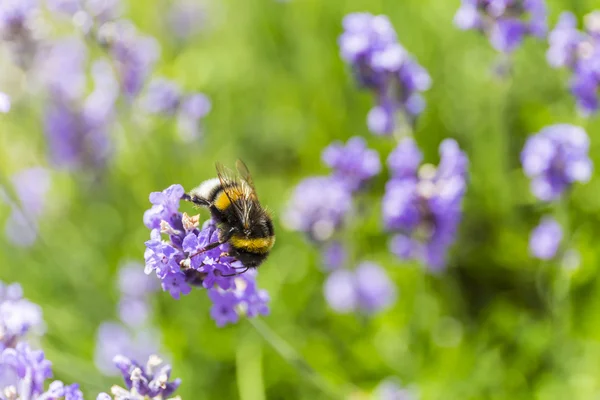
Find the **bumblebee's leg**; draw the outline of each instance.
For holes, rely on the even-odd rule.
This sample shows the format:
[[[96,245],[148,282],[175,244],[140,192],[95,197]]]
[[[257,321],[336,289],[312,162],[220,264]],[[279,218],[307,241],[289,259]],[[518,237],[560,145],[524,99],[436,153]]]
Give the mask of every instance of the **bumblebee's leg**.
[[[196,256],[200,254],[213,249],[221,245],[226,242],[218,241],[216,242],[214,242],[202,248],[195,253],[189,256],[189,258],[195,257]]]
[[[213,249],[227,242],[231,237],[233,233],[233,229],[231,229],[231,230],[224,234],[223,235],[218,241],[211,243],[208,245],[202,248],[195,253],[189,256],[188,258],[191,258],[196,256],[200,254]]]
[[[235,274],[220,275],[223,277],[229,277],[243,274],[244,273],[249,269],[249,267],[245,267],[245,269],[243,271],[234,273]]]
[[[203,207],[210,207],[210,203],[208,200],[195,196],[190,196],[189,194],[185,193],[184,193],[181,198],[182,200],[190,202]]]

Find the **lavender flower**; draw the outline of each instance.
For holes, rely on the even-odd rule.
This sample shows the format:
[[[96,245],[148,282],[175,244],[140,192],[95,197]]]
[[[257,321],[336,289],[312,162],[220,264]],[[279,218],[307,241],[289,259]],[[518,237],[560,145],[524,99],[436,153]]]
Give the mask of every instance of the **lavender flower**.
[[[42,351],[30,349],[28,344],[21,342],[14,348],[5,348],[0,355],[0,374],[2,378],[0,382],[0,398],[4,400],[57,400],[61,399],[68,400],[84,400],[77,384],[66,386],[61,381],[55,381],[50,384],[48,390],[44,392],[44,385],[46,380],[52,377],[51,362],[46,360]]]
[[[159,357],[154,355],[149,357],[145,367],[139,364],[135,361],[121,355],[114,357],[114,363],[121,372],[124,378],[126,389],[115,385],[111,390],[115,400],[145,400],[152,399],[161,400],[168,399],[177,389],[182,381],[178,378],[170,382],[171,366],[167,364],[163,365],[162,361]],[[105,393],[101,393],[96,399],[112,399],[109,395]]]
[[[0,113],[7,113],[10,111],[11,105],[11,101],[10,97],[6,94],[2,92],[0,92]]]
[[[96,61],[92,67],[92,71],[95,87],[92,93],[86,96],[84,91],[85,85],[85,72],[80,52],[80,47],[69,44],[58,44],[54,47],[64,47],[55,50],[57,59],[54,76],[48,80],[47,84],[54,101],[47,108],[45,122],[45,132],[48,142],[50,157],[54,165],[61,168],[72,169],[86,168],[91,169],[102,168],[110,155],[112,147],[108,133],[114,116],[114,107],[119,93],[118,85],[108,62],[104,60]],[[71,79],[55,76],[63,74],[61,70],[63,62],[70,65],[67,70]],[[76,69],[72,64],[74,58],[79,65]]]
[[[347,256],[347,252],[345,248],[341,243],[337,241],[333,241],[325,246],[322,252],[323,262],[324,267],[328,270],[332,271],[343,267],[346,262]]]
[[[11,178],[16,199],[12,199],[0,186],[0,199],[6,202],[11,208],[11,212],[6,223],[5,230],[6,236],[11,243],[17,246],[24,247],[28,247],[34,244],[37,238],[38,227],[37,220],[42,214],[45,206],[47,194],[50,187],[51,181],[49,171],[41,167],[33,167],[15,173]]]
[[[134,331],[132,331],[122,324],[114,322],[105,322],[100,325],[97,333],[94,360],[97,368],[105,375],[113,375],[115,371],[112,360],[115,354],[122,354],[128,357],[136,359],[145,359],[157,352],[160,348],[160,332],[154,329],[146,328],[139,328]]]
[[[196,93],[194,94],[190,94],[183,98],[179,111],[177,122],[179,135],[183,140],[188,142],[197,139],[200,135],[202,131],[202,127],[200,122],[210,111],[212,106],[208,97],[201,93]]]
[[[304,180],[298,184],[288,205],[285,217],[285,222],[290,229],[306,233],[309,238],[321,242],[328,240],[336,230],[342,226],[345,216],[351,211],[352,205],[351,194],[343,183],[331,177],[312,177]]]
[[[325,163],[334,170],[333,177],[344,183],[350,191],[356,191],[363,187],[372,178],[380,172],[381,166],[379,155],[376,151],[366,147],[366,141],[360,137],[354,137],[348,140],[346,146],[338,142],[334,142],[323,151],[322,158]]]
[[[415,394],[414,390],[403,387],[400,384],[396,379],[391,378],[387,378],[381,382],[375,389],[375,399],[380,400],[415,400],[419,397]]]
[[[149,83],[144,102],[144,107],[146,111],[152,114],[163,114],[170,115],[174,114],[177,110],[181,101],[182,94],[181,89],[176,83],[163,78],[155,78]]]
[[[156,291],[159,286],[156,280],[150,277],[144,273],[142,264],[135,262],[129,262],[122,266],[119,271],[119,286],[121,293],[118,309],[120,318],[123,323],[132,327],[138,328],[146,324],[150,316],[151,308],[149,302],[149,295]]]
[[[130,261],[125,263],[120,267],[118,275],[118,286],[122,295],[124,296],[138,298],[143,298],[157,290],[158,286],[155,280],[147,276],[140,267],[140,263],[134,261]]]
[[[178,84],[163,78],[155,78],[149,85],[143,100],[143,106],[147,113],[168,116],[173,116],[177,114],[177,119],[180,137],[186,141],[197,139],[200,133],[199,121],[208,114],[211,108],[210,100],[204,95],[200,93],[188,94],[184,94]]]
[[[0,282],[0,351],[5,349],[14,347],[31,332],[39,335],[43,334],[44,328],[41,308],[37,305],[24,298],[21,286],[17,284],[6,285]]]
[[[36,39],[34,17],[39,11],[39,0],[3,0],[0,4],[0,40],[6,41],[17,64],[23,68],[28,68],[31,64],[36,55],[39,45]]]
[[[178,211],[180,198],[185,193],[181,185],[173,185],[162,192],[156,192],[149,195],[153,207],[144,214],[144,222],[151,231],[151,240],[147,241],[145,254],[146,266],[145,271],[148,275],[153,271],[160,280],[164,291],[168,291],[176,299],[191,292],[191,286],[201,286],[207,289],[209,297],[213,302],[211,314],[219,326],[235,321],[239,315],[254,316],[258,314],[266,315],[268,311],[267,304],[269,300],[267,293],[257,288],[255,281],[256,271],[247,271],[241,275],[236,276],[236,272],[243,268],[242,264],[229,255],[229,245],[226,243],[211,250],[199,253],[204,247],[219,240],[217,227],[210,219],[199,229],[199,216],[191,217]],[[163,240],[161,234],[167,235],[168,240]]]
[[[390,251],[402,259],[419,259],[434,270],[439,270],[445,266],[447,251],[455,240],[462,213],[461,206],[466,187],[467,171],[467,159],[454,140],[446,139],[440,145],[440,162],[437,168],[427,163],[418,168],[418,162],[422,157],[412,138],[405,138],[389,156],[388,165],[392,171],[392,179],[387,183],[383,203],[383,217],[387,230],[395,233],[390,242]]]
[[[331,273],[325,284],[324,290],[326,299],[330,306],[337,312],[342,313],[346,313],[359,310],[371,314],[378,312],[388,307],[394,303],[397,296],[395,287],[385,272],[379,265],[369,262],[363,262],[357,266],[356,271],[350,271],[342,269],[337,270]]]
[[[71,17],[77,15],[76,22],[84,21],[86,27],[91,29],[91,25],[96,25],[96,29],[101,29],[102,25],[110,21],[114,21],[121,15],[123,6],[121,0],[46,0],[49,10],[55,13],[61,13]],[[84,32],[89,32],[88,28]]]
[[[377,16],[366,13],[353,13],[346,16],[343,21],[344,31],[339,40],[340,49],[342,58],[352,66],[357,80],[361,85],[373,91],[377,99],[377,104],[369,113],[367,120],[369,128],[375,134],[391,134],[396,128],[396,112],[400,111],[402,116],[412,124],[416,118],[424,110],[425,104],[420,92],[427,90],[431,84],[431,80],[425,69],[418,64],[398,42],[395,30],[386,16],[381,15]]]
[[[549,217],[545,217],[536,228],[532,231],[529,243],[530,253],[535,257],[544,260],[548,260],[554,258],[558,250],[563,237],[562,229],[556,220]]]
[[[160,51],[157,41],[153,37],[139,35],[133,26],[128,23],[116,23],[112,27],[114,31],[111,37],[103,39],[107,41],[118,72],[119,81],[123,94],[130,100],[136,97],[140,92],[151,72],[158,58]]]
[[[525,173],[531,180],[531,190],[536,197],[543,201],[550,201],[556,199],[575,182],[587,182],[591,177],[593,166],[588,154],[589,148],[589,139],[585,131],[581,127],[565,124],[559,124],[546,127],[528,139],[521,154],[521,159]]]
[[[191,0],[181,0],[174,3],[168,13],[167,19],[170,30],[178,39],[187,39],[197,34],[205,27],[206,21],[206,12],[205,7]]]
[[[474,29],[481,32],[488,36],[492,45],[496,50],[507,53],[514,51],[522,42],[527,35],[541,38],[545,37],[547,30],[547,10],[544,0],[462,0],[462,4],[455,16],[454,21],[457,27],[464,30]]]
[[[575,96],[579,110],[585,115],[597,112],[599,107],[598,92],[600,85],[600,28],[600,11],[595,11],[585,16],[585,32],[577,30],[577,22],[575,16],[569,12],[562,13],[556,26],[549,36],[550,46],[547,53],[547,58],[550,65],[554,67],[566,67],[572,70],[573,74],[570,84],[571,93]]]

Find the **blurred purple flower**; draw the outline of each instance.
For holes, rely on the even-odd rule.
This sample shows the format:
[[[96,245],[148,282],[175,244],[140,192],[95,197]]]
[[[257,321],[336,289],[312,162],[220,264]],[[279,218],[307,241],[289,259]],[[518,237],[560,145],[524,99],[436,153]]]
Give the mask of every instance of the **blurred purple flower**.
[[[48,66],[44,74],[46,86],[54,101],[47,106],[45,121],[45,132],[48,142],[50,157],[55,166],[70,169],[79,169],[83,168],[94,169],[103,167],[111,152],[111,145],[108,131],[113,120],[115,102],[119,94],[118,85],[111,66],[106,60],[95,61],[92,66],[92,75],[95,85],[93,92],[86,96],[85,47],[82,42],[75,40],[68,40],[54,44],[48,55]]]
[[[78,19],[86,19],[95,24],[99,28],[107,22],[116,20],[122,13],[123,4],[122,0],[46,0],[49,10],[55,13],[62,13],[72,17],[79,12]]]
[[[419,397],[413,392],[415,391],[401,386],[398,380],[391,378],[387,378],[379,383],[379,385],[375,389],[375,400],[415,400]]]
[[[0,113],[7,113],[10,111],[11,107],[11,101],[10,97],[6,94],[2,92],[0,92]]]
[[[358,137],[354,137],[349,139],[345,146],[339,142],[334,142],[325,149],[322,154],[322,158],[325,163],[334,170],[333,177],[339,180],[347,186],[350,191],[356,191],[363,187],[372,178],[380,172],[381,166],[379,155],[377,151],[367,148],[365,139]]]
[[[155,279],[153,279],[144,273],[142,264],[135,261],[130,261],[122,265],[119,270],[118,277],[118,284],[120,291],[123,296],[138,298],[143,298],[156,291],[159,287]]]
[[[38,0],[3,0],[0,4],[0,38],[12,41],[18,40],[20,36],[27,35],[29,34],[29,24],[34,12],[38,9],[39,5]]]
[[[86,79],[87,47],[83,41],[75,37],[71,37],[53,42],[46,51],[40,55],[38,70],[44,83],[52,97],[59,97],[63,99],[67,102],[75,102],[81,99],[84,95],[86,87]]]
[[[589,147],[589,139],[586,132],[581,128],[573,125],[563,124],[558,124],[545,127],[538,133],[528,139],[521,154],[521,160],[525,174],[531,179],[531,190],[536,197],[543,201],[550,201],[556,199],[575,182],[587,182],[592,177],[593,165],[588,155]]]
[[[369,262],[363,262],[357,266],[356,271],[350,271],[342,269],[337,270],[331,273],[325,284],[324,290],[326,299],[332,309],[340,313],[346,313],[360,310],[369,314],[373,314],[386,308],[393,304],[396,300],[397,295],[395,286],[386,273],[379,265]]]
[[[322,252],[323,264],[326,269],[330,271],[336,270],[343,267],[347,260],[347,253],[346,248],[339,242],[335,241],[328,244],[323,248]]]
[[[143,106],[146,112],[150,114],[158,114],[166,116],[173,116],[177,113],[178,132],[180,137],[185,141],[191,141],[197,139],[200,134],[200,120],[210,111],[211,107],[210,101],[204,94],[196,93],[187,95],[183,93],[181,89],[175,82],[162,78],[156,78],[150,82],[143,101]]]
[[[51,178],[48,170],[41,167],[34,167],[17,172],[11,176],[11,180],[16,197],[14,200],[9,197],[6,191],[0,187],[0,199],[6,202],[11,208],[11,212],[6,223],[5,230],[7,239],[14,245],[22,247],[28,247],[34,244],[37,238],[38,226],[38,220],[43,213],[49,188],[51,183]]]
[[[562,229],[556,220],[550,217],[544,217],[538,226],[531,233],[529,244],[530,253],[535,257],[544,260],[553,259],[557,252],[563,237]]]
[[[311,177],[300,182],[297,186],[287,208],[285,218],[287,226],[291,229],[306,233],[309,238],[318,241],[325,241],[331,237],[336,230],[342,226],[345,217],[352,209],[352,197],[345,185],[338,180],[331,177]]]
[[[146,324],[150,318],[151,310],[151,306],[149,303],[149,298],[152,293],[158,290],[159,286],[157,281],[144,273],[144,269],[142,264],[137,262],[127,262],[119,270],[118,284],[121,294],[118,306],[119,317],[124,324],[134,328],[138,328]]]
[[[66,387],[63,382],[59,381],[53,381],[49,386],[48,391],[40,396],[35,400],[57,400],[61,399],[68,400],[83,400],[83,393],[79,389],[79,384],[73,384]]]
[[[390,251],[402,259],[419,259],[435,271],[445,267],[447,251],[454,241],[462,215],[462,201],[466,188],[468,159],[453,139],[445,139],[440,145],[440,162],[437,168],[431,164],[417,165],[422,156],[413,139],[407,138],[402,140],[388,158],[388,164],[391,170],[392,178],[387,184],[383,200],[383,217],[387,230],[395,234],[390,241]]]
[[[177,121],[178,127],[178,132],[181,139],[188,142],[198,139],[202,132],[201,119],[205,117],[211,110],[211,103],[207,96],[201,93],[195,93],[185,97],[180,107]]]
[[[122,354],[132,358],[141,359],[146,359],[152,354],[156,353],[160,348],[160,331],[152,329],[137,329],[133,334],[127,327],[115,322],[105,322],[100,325],[97,333],[95,354],[94,358],[96,366],[104,375],[115,375],[114,366],[112,360],[115,354]]]
[[[0,368],[4,382],[1,383],[0,393],[5,392],[7,387],[13,387],[19,395],[16,398],[24,399],[35,398],[44,392],[44,381],[52,377],[51,362],[45,359],[44,353],[39,350],[32,350],[26,342],[20,342],[13,348],[7,348],[2,351],[0,355]]]
[[[238,316],[242,314],[252,317],[258,314],[268,314],[267,304],[269,300],[267,293],[257,288],[255,283],[256,271],[247,271],[240,275],[234,275],[243,267],[241,263],[229,255],[229,245],[225,243],[211,250],[197,253],[206,246],[219,240],[219,232],[213,220],[207,220],[200,230],[198,216],[192,217],[178,212],[179,202],[185,191],[180,185],[173,185],[162,192],[154,192],[149,196],[153,207],[144,214],[144,223],[151,231],[151,239],[146,242],[146,250],[144,255],[146,263],[145,271],[148,275],[153,271],[160,280],[163,290],[168,292],[176,299],[191,292],[191,286],[201,286],[207,289],[209,297],[213,302],[211,314],[219,326],[234,319],[231,314],[234,310]],[[168,240],[161,239],[163,234],[167,236]]]
[[[38,23],[36,17],[40,12],[38,0],[2,0],[0,3],[0,41],[5,41],[10,55],[18,66],[24,69],[28,69],[32,64],[37,55],[40,45]]]
[[[30,333],[41,335],[44,331],[44,325],[41,308],[37,305],[24,298],[21,286],[16,283],[7,285],[0,282],[0,351],[10,347],[14,347],[24,338]]]
[[[482,32],[488,36],[492,45],[496,50],[507,53],[514,51],[522,42],[527,35],[542,38],[547,34],[547,10],[544,0],[462,0],[461,6],[455,15],[454,22],[457,27],[464,30],[472,29]]]
[[[4,400],[83,400],[83,396],[77,384],[66,386],[61,381],[55,381],[50,384],[48,390],[44,391],[45,381],[52,377],[51,362],[46,359],[43,352],[39,350],[32,350],[27,343],[21,342],[14,348],[5,348],[0,355],[0,398]]]
[[[158,114],[173,115],[177,110],[180,104],[182,95],[180,87],[176,83],[163,78],[155,78],[149,83],[144,100],[144,107],[147,112],[153,114]]]
[[[135,400],[154,399],[159,400],[168,399],[177,389],[182,381],[178,378],[170,382],[171,366],[164,363],[157,355],[151,355],[145,365],[138,364],[136,361],[122,355],[117,355],[113,360],[124,379],[126,389],[118,386],[113,386],[111,392],[115,397],[116,400]],[[98,395],[97,399],[109,399],[111,398],[107,393],[102,393]]]
[[[572,70],[573,74],[570,83],[571,92],[575,96],[579,110],[585,115],[589,115],[598,111],[599,105],[598,92],[600,85],[600,28],[600,11],[595,11],[584,16],[585,26],[585,32],[577,31],[577,20],[571,12],[565,12],[561,15],[555,28],[549,35],[550,46],[547,53],[547,58],[550,65],[554,67],[566,67]]]
[[[167,19],[170,30],[178,39],[187,39],[201,31],[204,27],[206,23],[206,9],[196,1],[186,0],[179,0],[173,4],[167,15]]]
[[[424,109],[425,103],[420,93],[428,89],[431,84],[431,79],[425,69],[418,64],[398,42],[395,30],[386,16],[382,15],[375,16],[368,13],[351,13],[344,18],[343,23],[344,31],[338,40],[342,58],[352,66],[357,80],[361,85],[373,91],[377,99],[378,104],[369,112],[367,119],[369,129],[376,134],[391,134],[396,128],[396,112],[400,111],[408,122],[413,124],[417,116],[421,114]]]
[[[116,30],[110,40],[109,47],[113,58],[115,62],[121,88],[125,97],[131,100],[138,95],[149,77],[159,56],[160,50],[159,46],[156,40],[152,37],[139,35],[131,24],[123,22],[112,27]]]

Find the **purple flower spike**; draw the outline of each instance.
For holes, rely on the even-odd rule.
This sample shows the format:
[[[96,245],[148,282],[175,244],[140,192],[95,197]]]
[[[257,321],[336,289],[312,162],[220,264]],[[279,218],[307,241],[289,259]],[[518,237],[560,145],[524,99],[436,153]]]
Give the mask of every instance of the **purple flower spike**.
[[[487,35],[492,45],[496,50],[506,53],[510,53],[520,46],[524,38],[528,35],[541,38],[545,37],[547,30],[547,12],[545,0],[462,0],[461,6],[455,15],[454,22],[459,29],[480,31]]]
[[[352,66],[358,83],[374,92],[378,104],[368,113],[367,121],[369,129],[375,134],[386,135],[393,133],[396,128],[396,113],[400,112],[408,123],[413,124],[416,118],[423,112],[425,103],[420,93],[428,89],[431,84],[431,80],[427,72],[410,55],[398,42],[396,33],[388,18],[382,15],[376,16],[366,13],[354,13],[346,15],[343,22],[344,31],[338,40],[342,58]]]
[[[357,266],[356,271],[350,271],[342,269],[332,272],[325,284],[324,290],[326,299],[332,309],[339,313],[346,313],[356,311],[362,311],[369,314],[373,314],[382,310],[392,305],[396,299],[396,288],[385,272],[379,265],[369,262],[363,262]]]
[[[335,241],[330,243],[324,248],[322,252],[323,262],[324,267],[328,270],[331,271],[338,269],[344,266],[346,262],[347,258],[347,252],[344,246],[339,242]]]
[[[144,106],[147,111],[152,114],[158,114],[173,115],[178,108],[181,100],[181,88],[174,82],[161,78],[157,78],[149,83],[144,103]]]
[[[41,308],[37,305],[23,298],[22,287],[18,284],[5,285],[0,281],[0,352],[6,348],[15,347],[19,341],[23,339],[29,332],[36,333],[39,335],[43,333],[44,327]]]
[[[219,231],[213,220],[208,220],[200,229],[198,216],[193,217],[179,213],[179,202],[185,191],[180,185],[173,185],[162,192],[155,192],[150,195],[150,201],[154,206],[144,214],[144,223],[151,231],[151,238],[146,242],[145,261],[145,273],[150,275],[153,271],[160,280],[163,290],[168,291],[175,300],[191,292],[193,286],[206,288],[213,303],[211,315],[220,327],[229,322],[236,322],[241,315],[253,317],[259,314],[266,315],[269,311],[267,306],[269,298],[266,292],[256,288],[256,271],[247,271],[239,275],[235,274],[244,268],[241,263],[229,255],[230,245],[226,243],[207,251],[201,251],[208,245],[219,241]],[[168,239],[163,241],[163,235]]]
[[[550,201],[556,199],[575,182],[587,182],[591,177],[593,166],[588,154],[589,148],[589,139],[586,132],[582,128],[566,124],[559,124],[546,127],[528,139],[521,154],[521,160],[525,174],[531,179],[531,190],[536,197],[543,201]]]
[[[207,11],[204,6],[193,1],[189,0],[180,0],[175,2],[169,11],[167,19],[170,30],[180,39],[187,39],[195,35],[205,28],[207,18]]]
[[[549,217],[545,217],[536,228],[532,231],[529,244],[530,252],[534,257],[544,260],[548,260],[554,258],[558,250],[563,237],[562,229],[556,220]]]
[[[165,365],[160,358],[154,355],[150,356],[146,365],[141,365],[134,361],[122,355],[119,355],[114,358],[114,363],[121,372],[125,382],[126,388],[115,386],[112,389],[112,393],[117,400],[134,399],[132,400],[155,399],[168,399],[177,389],[182,381],[178,378],[170,381],[171,370],[171,366],[167,364]],[[98,399],[111,398],[104,394],[100,394]]]
[[[575,97],[579,111],[586,116],[597,112],[599,107],[598,91],[600,87],[600,36],[598,26],[600,26],[600,12],[594,11],[584,17],[585,31],[578,30],[576,17],[570,12],[562,13],[556,26],[549,36],[550,46],[547,53],[547,60],[552,67],[565,67],[570,69],[573,74],[570,81],[571,92]]]
[[[124,326],[115,322],[105,322],[100,325],[97,333],[95,355],[94,357],[96,366],[101,372],[107,375],[113,375],[115,371],[112,360],[115,354],[122,354],[135,359],[145,359],[159,350],[160,346],[160,332],[153,330],[155,329],[137,328],[133,334]]]
[[[156,62],[159,56],[160,50],[158,43],[154,38],[139,35],[131,24],[123,22],[116,24],[114,27],[116,31],[110,40],[112,40],[109,44],[113,58],[116,62],[120,85],[123,93],[130,100],[136,97],[140,93]]]
[[[24,342],[20,342],[15,348],[5,348],[0,355],[0,369],[4,371],[6,376],[12,376],[12,380],[3,383],[6,387],[10,386],[14,387],[22,398],[35,398],[44,392],[44,381],[52,377],[51,362],[45,359],[43,352],[30,349],[29,345]]]
[[[327,147],[323,152],[322,157],[324,162],[334,170],[333,177],[338,179],[346,185],[350,191],[356,191],[363,187],[372,178],[380,172],[381,168],[381,164],[378,153],[374,150],[367,148],[365,139],[359,137],[350,138],[345,146],[342,143],[336,142]]]
[[[414,390],[409,389],[401,386],[399,381],[393,378],[387,378],[379,383],[379,385],[375,389],[376,400],[417,400],[418,397]]]
[[[332,177],[312,177],[302,181],[296,188],[286,211],[286,223],[289,228],[306,233],[310,239],[322,242],[330,238],[343,223],[346,216],[352,209],[352,201],[351,194],[343,183]]]
[[[462,201],[466,188],[468,159],[453,139],[445,139],[440,145],[440,162],[437,168],[431,164],[418,165],[422,156],[412,139],[407,138],[400,142],[388,159],[388,165],[391,169],[392,179],[387,183],[383,201],[383,217],[387,230],[395,234],[390,242],[390,251],[402,259],[418,259],[435,271],[445,268],[447,250],[454,242],[462,214]]]
[[[150,83],[143,101],[143,106],[147,113],[168,116],[172,116],[177,115],[177,119],[179,135],[184,141],[190,141],[198,138],[201,132],[200,120],[208,114],[211,108],[211,103],[207,96],[201,93],[184,94],[179,86],[174,82],[161,78],[157,78]]]

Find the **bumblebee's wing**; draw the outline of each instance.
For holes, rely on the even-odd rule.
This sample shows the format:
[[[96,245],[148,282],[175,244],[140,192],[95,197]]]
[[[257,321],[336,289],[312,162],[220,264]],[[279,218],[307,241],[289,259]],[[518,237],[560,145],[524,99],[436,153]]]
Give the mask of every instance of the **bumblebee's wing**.
[[[246,165],[242,160],[238,159],[236,162],[236,168],[241,177],[250,187],[254,192],[255,189],[253,181],[253,180],[249,171]]]
[[[233,171],[218,162],[215,164],[217,172],[217,176],[222,186],[225,193],[234,209],[239,217],[242,217],[243,211],[239,205],[238,200],[243,197],[243,193],[241,190],[242,186],[240,180]]]

